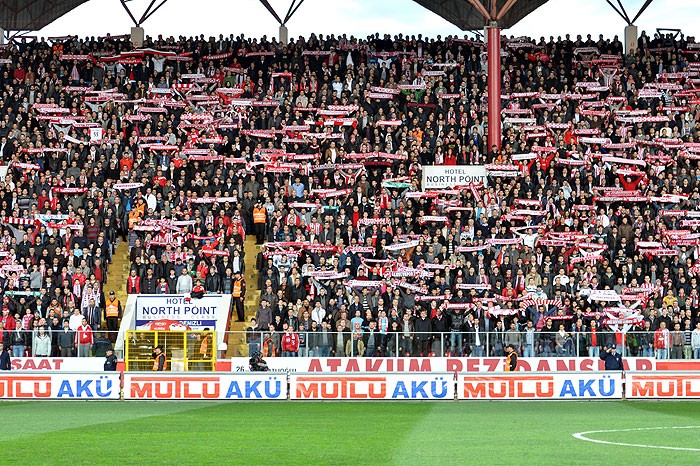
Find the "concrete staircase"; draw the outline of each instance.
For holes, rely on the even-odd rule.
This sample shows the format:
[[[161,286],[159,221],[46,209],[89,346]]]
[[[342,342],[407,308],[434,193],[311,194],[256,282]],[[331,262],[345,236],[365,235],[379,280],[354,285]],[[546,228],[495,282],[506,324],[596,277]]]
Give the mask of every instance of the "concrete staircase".
[[[130,269],[129,250],[129,243],[121,240],[117,248],[116,248],[112,257],[112,262],[109,267],[106,283],[104,286],[104,294],[108,297],[110,291],[114,291],[116,296],[122,305],[122,309],[125,308],[127,299],[126,284]]]
[[[258,287],[258,271],[256,265],[257,256],[262,246],[256,244],[256,240],[254,235],[247,235],[244,245],[244,254],[245,272],[244,276],[246,283],[246,294],[244,304],[245,322],[236,322],[237,316],[233,308],[229,327],[229,331],[238,333],[229,334],[226,358],[242,356],[248,356],[248,348],[245,337],[244,331],[249,325],[250,319],[254,317],[258,307],[260,299],[261,291]]]

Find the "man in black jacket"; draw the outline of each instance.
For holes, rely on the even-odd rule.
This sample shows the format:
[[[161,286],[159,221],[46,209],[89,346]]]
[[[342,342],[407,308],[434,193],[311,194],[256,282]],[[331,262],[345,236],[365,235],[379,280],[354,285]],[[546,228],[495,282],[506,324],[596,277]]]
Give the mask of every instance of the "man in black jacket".
[[[8,351],[4,344],[0,342],[0,371],[7,371],[11,370],[11,359]]]
[[[433,336],[432,353],[439,356],[444,356],[445,354],[447,345],[445,343],[446,336],[448,329],[448,318],[443,314],[441,309],[438,309],[435,316],[432,320],[432,328]]]
[[[469,348],[470,352],[470,356],[475,357],[481,357],[484,355],[485,335],[481,329],[479,319],[474,319],[473,323],[473,327],[468,328],[467,337],[467,344]]]
[[[428,319],[426,310],[420,310],[420,317],[416,319],[414,323],[415,335],[414,339],[416,346],[416,351],[419,356],[428,356],[430,349],[430,343],[432,331],[432,323],[430,319]]]
[[[156,294],[156,289],[158,284],[158,280],[153,276],[153,270],[149,268],[146,273],[146,277],[141,281],[141,294]]]
[[[106,351],[106,359],[104,365],[104,371],[116,371],[117,367],[117,363],[118,361],[116,356],[115,356],[112,348],[108,348]]]

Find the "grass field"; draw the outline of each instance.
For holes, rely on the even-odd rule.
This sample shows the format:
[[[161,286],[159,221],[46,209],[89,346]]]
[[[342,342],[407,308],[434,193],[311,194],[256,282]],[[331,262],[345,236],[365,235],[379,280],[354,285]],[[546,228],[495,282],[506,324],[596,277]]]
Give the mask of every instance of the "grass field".
[[[0,443],[4,464],[153,464],[332,465],[351,464],[442,465],[446,464],[541,465],[549,464],[564,465],[700,465],[700,402],[461,402],[327,403],[161,402],[0,402],[0,416],[5,432]],[[595,443],[575,438],[573,433],[610,429],[616,432],[585,434],[589,439],[640,445],[626,446]],[[649,448],[644,446],[661,446],[687,449],[679,450]],[[622,431],[636,428],[654,428],[650,430]]]

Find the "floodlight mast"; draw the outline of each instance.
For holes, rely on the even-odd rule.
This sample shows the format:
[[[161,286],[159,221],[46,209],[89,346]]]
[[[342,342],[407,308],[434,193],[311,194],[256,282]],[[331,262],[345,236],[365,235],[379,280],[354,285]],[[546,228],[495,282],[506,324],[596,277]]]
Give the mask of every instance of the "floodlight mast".
[[[261,4],[266,8],[279,24],[279,42],[286,45],[288,42],[288,30],[286,25],[299,8],[304,2],[304,0],[292,0],[286,15],[283,20],[268,1],[270,0],[260,0]]]

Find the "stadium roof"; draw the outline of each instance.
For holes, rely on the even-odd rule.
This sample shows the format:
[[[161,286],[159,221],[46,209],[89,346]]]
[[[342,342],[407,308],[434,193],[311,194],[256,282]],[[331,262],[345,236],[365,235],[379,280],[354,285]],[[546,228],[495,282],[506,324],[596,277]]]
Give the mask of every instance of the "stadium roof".
[[[10,31],[32,31],[39,30],[89,0],[0,0],[0,28]]]
[[[482,29],[488,23],[486,18],[497,20],[499,26],[505,29],[513,26],[536,9],[545,4],[549,0],[413,0],[463,30],[471,30]]]

